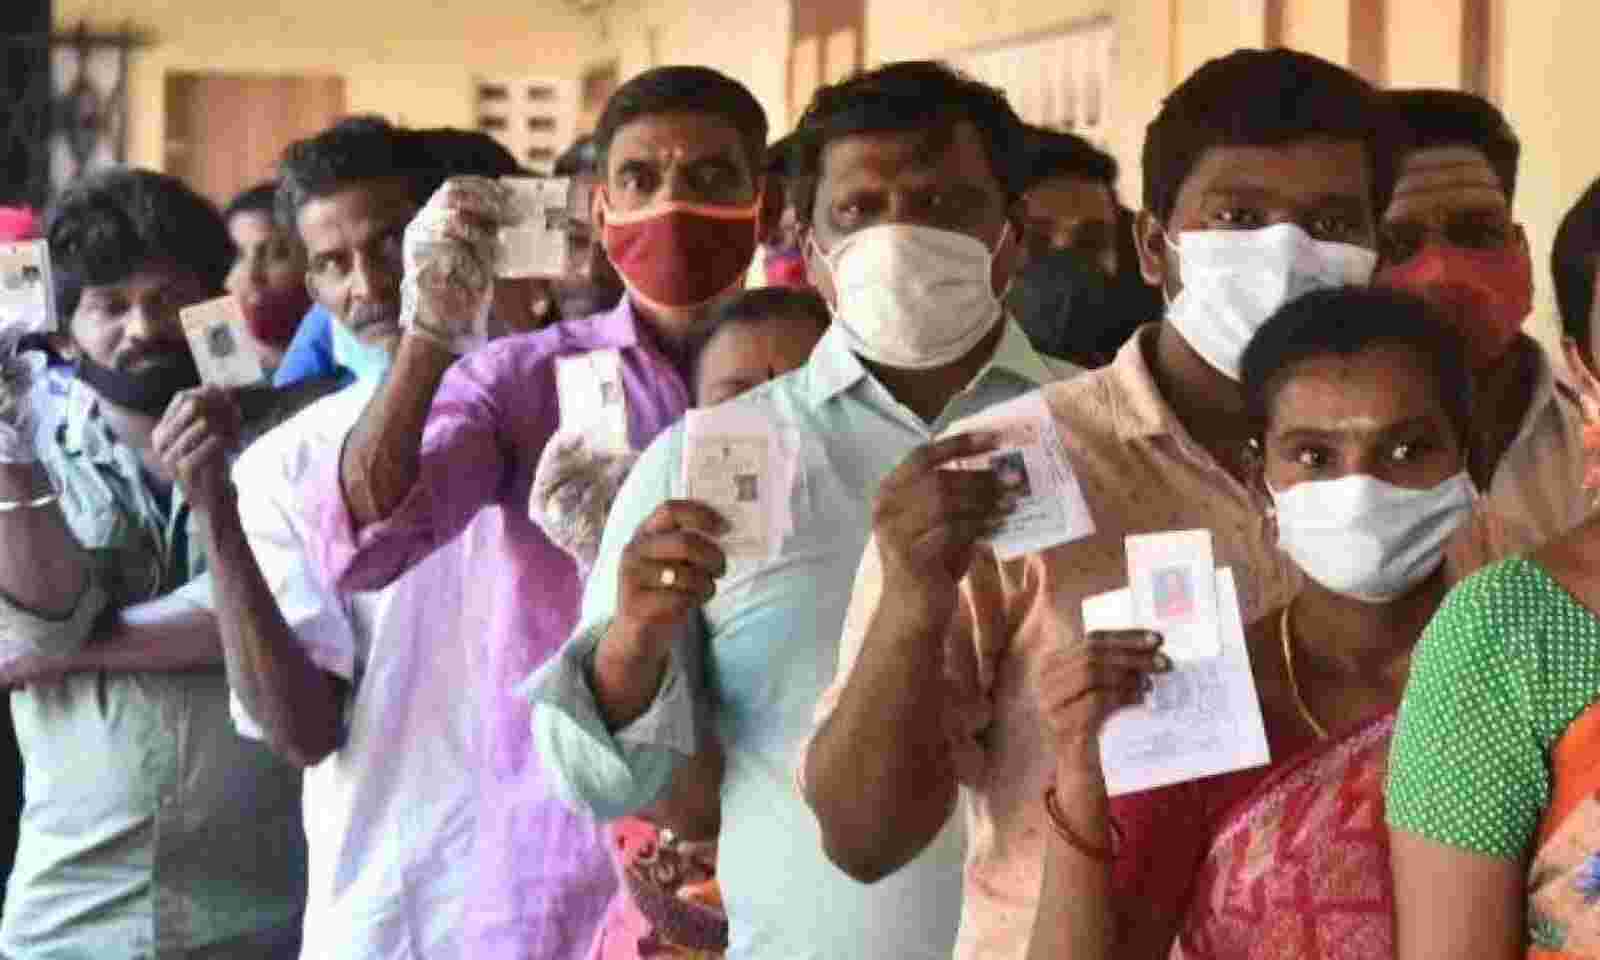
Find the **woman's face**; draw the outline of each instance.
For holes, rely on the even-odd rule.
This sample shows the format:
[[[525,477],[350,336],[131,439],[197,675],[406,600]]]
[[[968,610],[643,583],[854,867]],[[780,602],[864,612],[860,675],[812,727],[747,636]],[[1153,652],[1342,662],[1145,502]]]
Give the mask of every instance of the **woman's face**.
[[[279,336],[285,328],[290,336],[309,305],[309,296],[305,287],[305,265],[298,248],[275,224],[267,212],[245,211],[233,215],[228,222],[229,233],[239,253],[226,279],[226,289],[237,297],[247,317],[251,319],[250,332],[265,365],[275,367],[288,340]]]
[[[1396,486],[1418,489],[1432,488],[1465,469],[1460,427],[1452,421],[1442,402],[1434,366],[1409,345],[1379,344],[1352,356],[1324,355],[1305,360],[1293,367],[1269,404],[1262,471],[1268,487],[1281,493],[1302,482],[1338,479],[1353,474],[1365,474]]]

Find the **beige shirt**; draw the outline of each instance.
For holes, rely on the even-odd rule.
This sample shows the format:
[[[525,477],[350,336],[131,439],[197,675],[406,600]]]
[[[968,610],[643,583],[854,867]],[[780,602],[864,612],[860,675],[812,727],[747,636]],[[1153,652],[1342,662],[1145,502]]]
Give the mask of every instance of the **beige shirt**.
[[[1530,408],[1517,434],[1496,469],[1486,498],[1496,514],[1534,538],[1526,547],[1537,546],[1575,527],[1590,513],[1590,498],[1582,484],[1586,467],[1582,443],[1583,414],[1573,389],[1558,380],[1547,352],[1535,345],[1538,358],[1537,383]]]

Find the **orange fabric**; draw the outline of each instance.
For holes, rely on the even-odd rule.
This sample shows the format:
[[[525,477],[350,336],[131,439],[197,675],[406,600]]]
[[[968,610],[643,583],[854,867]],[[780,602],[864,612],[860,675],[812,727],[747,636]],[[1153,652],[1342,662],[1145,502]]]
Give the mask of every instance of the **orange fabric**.
[[[1588,707],[1564,732],[1551,754],[1552,794],[1528,868],[1528,927],[1532,944],[1527,951],[1528,960],[1577,960],[1600,953],[1600,916],[1595,907],[1600,898],[1600,786],[1600,703]]]

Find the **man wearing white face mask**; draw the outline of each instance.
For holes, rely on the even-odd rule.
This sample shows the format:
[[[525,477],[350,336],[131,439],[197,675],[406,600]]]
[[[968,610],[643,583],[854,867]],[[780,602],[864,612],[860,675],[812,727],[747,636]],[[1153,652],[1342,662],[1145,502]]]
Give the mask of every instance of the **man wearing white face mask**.
[[[731,402],[798,431],[801,482],[793,496],[794,525],[775,559],[724,576],[726,559],[714,540],[720,520],[701,504],[670,500],[685,448],[682,427],[669,429],[644,453],[617,497],[586,593],[581,626],[560,656],[530,686],[540,753],[573,799],[606,818],[627,814],[676,791],[693,772],[695,706],[712,714],[728,760],[721,790],[719,870],[730,927],[729,957],[856,958],[948,958],[959,913],[964,832],[953,824],[915,865],[888,882],[865,888],[832,868],[792,778],[819,693],[831,675],[851,579],[869,526],[872,496],[891,467],[954,421],[1072,372],[1035,354],[1021,328],[1004,316],[998,299],[1017,263],[1018,176],[1008,165],[1021,127],[1001,94],[933,62],[897,63],[819,91],[800,124],[796,207],[806,231],[810,273],[833,310],[834,323],[803,368]],[[951,475],[952,508],[967,523],[982,529],[1002,513],[1002,491],[993,474]],[[987,448],[964,439],[937,447],[945,460]]]
[[[974,544],[982,530],[948,507],[947,481],[927,451],[913,456],[884,482],[839,658],[843,670],[826,696],[806,764],[808,795],[834,862],[864,881],[890,876],[926,848],[952,817],[961,784],[970,789],[973,846],[968,858],[959,958],[1021,957],[1037,902],[1047,821],[1043,797],[1056,756],[1045,738],[1030,679],[1051,657],[1083,643],[1081,600],[1126,584],[1125,535],[1193,527],[1213,530],[1217,565],[1235,569],[1247,623],[1288,600],[1300,580],[1270,536],[1265,498],[1248,484],[1251,424],[1236,376],[1244,347],[1273,311],[1290,297],[1320,285],[1364,281],[1374,265],[1375,219],[1392,181],[1379,148],[1377,107],[1370,87],[1352,73],[1303,53],[1242,51],[1206,64],[1171,94],[1146,133],[1144,206],[1136,235],[1146,278],[1166,290],[1170,305],[1165,323],[1140,329],[1109,366],[1043,390],[1097,526],[1091,537],[1002,565]],[[958,695],[972,701],[955,736],[931,722]],[[1081,827],[1089,849],[1106,850],[1104,823]]]

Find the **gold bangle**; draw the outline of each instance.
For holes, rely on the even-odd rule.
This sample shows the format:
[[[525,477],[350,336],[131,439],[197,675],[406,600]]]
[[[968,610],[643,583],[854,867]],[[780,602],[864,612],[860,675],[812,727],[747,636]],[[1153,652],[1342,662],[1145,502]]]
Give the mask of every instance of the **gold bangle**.
[[[1045,790],[1044,797],[1045,810],[1054,830],[1069,846],[1090,859],[1108,864],[1116,861],[1120,856],[1123,838],[1120,826],[1114,817],[1107,817],[1113,841],[1105,847],[1094,846],[1082,838],[1072,829],[1059,805],[1055,786],[1050,786]]]
[[[48,506],[58,501],[58,494],[53,492],[32,499],[26,500],[0,501],[0,513],[29,509],[36,509]]]

